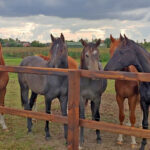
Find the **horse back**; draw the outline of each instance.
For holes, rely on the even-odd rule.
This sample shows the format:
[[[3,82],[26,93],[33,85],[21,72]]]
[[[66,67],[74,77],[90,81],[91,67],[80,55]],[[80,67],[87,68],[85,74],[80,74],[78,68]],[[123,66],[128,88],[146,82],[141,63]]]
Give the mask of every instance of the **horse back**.
[[[38,94],[45,94],[47,86],[47,75],[39,75],[33,74],[19,73],[18,76],[19,82],[22,86],[27,88],[27,87],[33,91],[34,92]],[[35,67],[47,67],[47,61],[46,61],[41,58],[37,56],[29,56],[25,58],[24,58],[20,65],[20,66]]]

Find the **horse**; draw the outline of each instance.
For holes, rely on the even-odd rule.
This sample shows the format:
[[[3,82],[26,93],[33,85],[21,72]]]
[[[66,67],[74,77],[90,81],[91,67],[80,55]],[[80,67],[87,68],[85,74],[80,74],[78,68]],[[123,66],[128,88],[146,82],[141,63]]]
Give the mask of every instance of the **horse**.
[[[0,106],[4,106],[4,102],[6,93],[6,89],[9,79],[8,72],[0,72],[0,82],[1,80],[0,87]],[[5,129],[3,130],[8,131],[8,129],[5,123],[3,114],[0,114],[0,123],[2,127],[2,129]],[[2,51],[2,46],[0,42],[0,65],[6,66],[5,65],[5,64]]]
[[[68,56],[68,68],[71,69],[78,69],[78,65],[76,61],[74,61],[76,60],[71,57],[72,56]],[[50,60],[50,55],[48,56],[44,56],[40,54],[36,55],[39,56],[45,60],[48,61]]]
[[[100,107],[102,93],[105,91],[107,84],[107,80],[105,79],[93,79],[89,78],[81,77],[80,82],[80,101],[79,110],[80,118],[85,119],[85,105],[87,100],[91,100],[91,104],[92,120],[100,121],[100,115],[99,111]],[[83,49],[81,53],[80,65],[80,69],[89,70],[98,71],[102,68],[101,67],[99,60],[99,52],[98,47],[100,44],[100,39],[95,43],[88,43],[85,41],[81,39],[81,42],[84,48]],[[82,146],[84,142],[84,129],[85,128],[81,127],[80,132],[80,146]],[[97,138],[97,143],[101,143],[100,130],[96,130]]]
[[[78,65],[76,61],[75,62],[75,58],[74,60],[71,56],[68,56],[68,68],[71,69],[78,69]],[[51,57],[50,54],[50,52],[48,56],[41,55],[43,54],[39,54],[36,56],[39,56],[44,59],[44,60],[49,61]],[[34,110],[37,111],[36,99],[34,105]],[[36,119],[35,120],[36,122]]]
[[[20,86],[21,95],[21,99],[22,105],[23,105],[25,110],[29,110],[31,111],[38,94],[46,96],[45,97],[46,113],[50,114],[51,112],[51,104],[53,99],[58,98],[60,103],[62,115],[67,117],[67,111],[68,91],[68,79],[66,76],[48,75],[39,75],[27,74],[19,73],[18,75],[18,79]],[[46,61],[42,58],[38,56],[29,56],[23,59],[20,65],[21,66],[43,67],[52,68],[68,68],[68,52],[67,45],[64,37],[62,33],[59,38],[55,38],[51,33],[52,44],[50,50],[51,55],[51,59],[48,61]],[[49,121],[46,121],[45,128],[45,136],[46,140],[50,139],[49,126]],[[32,120],[31,118],[27,118],[27,123],[28,133],[32,133]],[[67,142],[67,124],[64,124],[64,136]],[[31,89],[32,93],[30,98],[28,101],[28,97],[29,89]]]
[[[104,69],[105,71],[112,70],[110,71],[122,70],[122,69],[131,65],[133,65],[137,68],[138,72],[141,72],[150,73],[150,53],[149,53],[140,45],[129,39],[125,36],[124,35],[124,39],[121,39],[121,42],[119,46],[116,50],[116,51],[105,67]],[[143,118],[142,125],[143,129],[148,129],[148,119],[150,100],[150,82],[140,82],[140,102],[143,113]],[[141,144],[140,150],[144,150],[147,143],[147,142],[146,138],[143,138]]]
[[[129,110],[129,115],[131,126],[132,127],[134,127],[136,120],[135,113],[136,105],[139,104],[140,100],[139,86],[139,82],[137,81],[118,80],[115,80],[115,87],[116,95],[116,99],[119,109],[119,117],[120,125],[124,125],[123,124],[125,118],[124,109],[124,101],[127,97],[128,100]],[[111,40],[110,49],[110,56],[112,57],[116,49],[120,44],[121,43],[121,39],[123,39],[122,35],[120,33],[120,38],[118,39],[113,38],[112,34],[111,36],[110,34],[110,42]],[[122,71],[133,72],[138,72],[136,68],[132,65],[128,67],[122,69]],[[118,144],[122,144],[123,142],[123,135],[121,134],[119,134],[117,141]],[[134,136],[131,136],[131,147],[134,148],[136,144],[136,141]]]

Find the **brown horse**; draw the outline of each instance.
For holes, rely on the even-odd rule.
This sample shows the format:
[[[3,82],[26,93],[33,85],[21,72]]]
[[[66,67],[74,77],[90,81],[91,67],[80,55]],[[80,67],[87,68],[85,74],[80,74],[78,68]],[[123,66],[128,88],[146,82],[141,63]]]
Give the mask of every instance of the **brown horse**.
[[[70,56],[68,56],[68,68],[71,69],[78,69],[78,65],[76,61]],[[37,56],[39,56],[45,60],[48,60],[46,61],[50,60],[50,55],[48,56],[44,56],[40,54]]]
[[[136,120],[135,114],[136,104],[139,103],[140,99],[139,88],[139,82],[135,81],[117,80],[115,80],[115,84],[116,98],[119,108],[119,115],[120,125],[124,125],[123,124],[125,118],[124,109],[124,102],[125,98],[128,98],[129,112],[130,112],[129,114],[131,126],[134,127]],[[116,49],[120,44],[122,39],[123,39],[122,35],[120,33],[120,38],[118,39],[114,39],[111,34],[110,37],[111,42],[110,49],[110,56],[112,57]],[[136,68],[132,65],[130,66],[125,68],[121,71],[138,72]],[[136,141],[134,136],[131,136],[132,141],[131,144],[132,148],[135,147]],[[123,138],[121,134],[120,134],[118,138],[118,144],[122,144],[123,140]]]
[[[8,72],[0,72],[0,106],[4,106],[4,102],[6,91],[6,87],[8,83],[9,79]],[[1,124],[3,129],[7,131],[8,131],[7,127],[4,120],[3,114],[0,114],[0,124]],[[1,42],[0,44],[0,65],[5,65],[4,59],[3,56]]]

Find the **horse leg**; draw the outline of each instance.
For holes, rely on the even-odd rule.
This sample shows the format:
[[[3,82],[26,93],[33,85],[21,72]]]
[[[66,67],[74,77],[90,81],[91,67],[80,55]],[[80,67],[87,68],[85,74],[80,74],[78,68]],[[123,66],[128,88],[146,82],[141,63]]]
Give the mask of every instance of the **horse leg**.
[[[32,92],[29,103],[29,110],[33,111],[32,110],[32,108],[37,97],[37,94],[33,92]],[[32,118],[27,118],[28,130],[28,132],[31,132],[32,131],[31,127],[32,129]]]
[[[149,104],[148,106],[145,102],[145,99],[142,99],[141,97],[141,107],[143,111],[143,119],[142,123],[143,129],[148,129],[148,118],[149,108]],[[146,146],[147,142],[146,138],[143,138],[141,144],[140,150],[144,150],[145,148],[145,144]]]
[[[120,125],[123,125],[123,122],[125,118],[124,111],[124,98],[123,98],[118,95],[116,95],[116,98],[119,109],[119,115]],[[117,140],[118,142],[116,143],[121,144],[122,144],[123,140],[123,135],[121,134],[120,133]]]
[[[49,99],[45,97],[46,113],[50,114],[51,112],[51,100],[53,99]],[[45,134],[45,139],[48,140],[50,139],[49,126],[49,121],[46,121],[45,127],[45,131],[46,135]]]
[[[60,100],[61,111],[63,116],[67,116],[67,105],[68,97],[66,96],[60,96],[59,102]],[[66,124],[64,124],[64,138],[66,139],[66,143],[67,145],[67,141],[68,129],[68,125]]]
[[[80,98],[80,102],[79,111],[79,115],[81,119],[85,119],[85,103],[83,98],[81,96]],[[84,142],[84,127],[80,127],[80,146],[81,148]]]
[[[5,88],[1,90],[0,91],[0,106],[4,106],[4,101],[6,92],[6,88]],[[6,130],[7,132],[8,130],[8,129],[5,123],[3,114],[0,114],[0,123],[2,127],[2,129]]]
[[[91,101],[91,106],[92,116],[92,120],[99,121],[100,121],[100,112],[99,114],[100,100],[102,98],[95,100],[95,102]],[[100,130],[97,129],[96,131],[97,139],[97,143],[100,144],[101,143]]]
[[[131,127],[134,127],[136,121],[135,112],[137,101],[137,96],[133,96],[128,98],[129,110],[129,115],[130,119]],[[138,143],[136,143],[136,139],[135,136],[131,136],[131,141],[132,139],[131,143],[131,147],[134,148],[136,147],[134,146]]]

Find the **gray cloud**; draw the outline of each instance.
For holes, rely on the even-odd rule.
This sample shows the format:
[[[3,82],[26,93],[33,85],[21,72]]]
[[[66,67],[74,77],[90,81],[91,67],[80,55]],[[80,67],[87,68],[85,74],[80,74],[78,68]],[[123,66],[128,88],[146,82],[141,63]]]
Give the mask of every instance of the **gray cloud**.
[[[123,19],[132,20],[137,20],[142,19],[145,15],[145,13],[143,12],[136,14],[136,10],[143,8],[147,8],[150,7],[150,1],[146,0],[94,0],[44,0],[25,0],[27,1],[21,0],[0,0],[0,15],[4,17],[21,17],[39,15],[51,16],[55,16],[63,18],[78,18],[90,20],[105,19],[114,19],[125,20]],[[131,11],[132,14],[126,12]],[[134,11],[135,9],[135,13],[132,13],[133,10]]]

